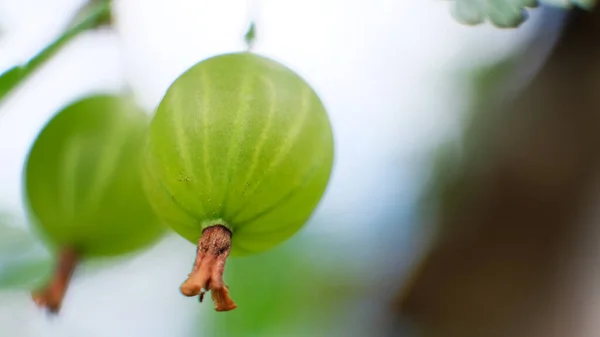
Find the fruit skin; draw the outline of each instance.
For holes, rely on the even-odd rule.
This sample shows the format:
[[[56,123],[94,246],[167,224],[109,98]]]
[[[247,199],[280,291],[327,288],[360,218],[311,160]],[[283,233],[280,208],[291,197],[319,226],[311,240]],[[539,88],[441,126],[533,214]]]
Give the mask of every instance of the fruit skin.
[[[219,55],[205,60],[193,66],[176,79],[164,96],[151,123],[145,157],[144,182],[148,198],[161,218],[178,233],[196,244],[204,228],[222,223],[232,231],[231,256],[239,256],[264,251],[284,241],[298,231],[310,217],[325,191],[331,174],[334,157],[334,145],[331,127],[325,108],[317,95],[306,82],[291,70],[275,61],[252,53],[244,52]]]
[[[81,257],[112,256],[126,253],[144,248],[158,240],[166,230],[146,200],[141,184],[141,155],[150,117],[129,98],[107,95],[99,95],[84,98],[66,107],[50,120],[38,136],[30,151],[25,168],[25,193],[30,212],[35,219],[34,228],[55,249],[67,247],[75,250]]]

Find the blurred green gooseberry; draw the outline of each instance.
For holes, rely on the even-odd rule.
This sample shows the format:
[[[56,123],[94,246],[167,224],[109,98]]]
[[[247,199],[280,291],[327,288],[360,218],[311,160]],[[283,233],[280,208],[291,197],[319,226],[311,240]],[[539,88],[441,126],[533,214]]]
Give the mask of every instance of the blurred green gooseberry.
[[[198,251],[192,272],[180,288],[185,296],[205,295],[203,289],[211,291],[217,312],[231,310],[237,306],[229,297],[227,288],[222,279],[225,261],[229,254],[239,256],[265,251],[286,240],[296,233],[310,217],[326,190],[332,169],[334,154],[332,129],[325,109],[319,97],[305,81],[290,69],[268,58],[247,52],[217,55],[194,65],[173,82],[160,103],[150,126],[144,166],[144,184],[148,198],[159,216],[185,239],[198,244]]]
[[[166,228],[161,223],[145,197],[140,176],[144,143],[149,123],[149,116],[130,99],[121,96],[99,95],[84,98],[66,107],[48,122],[36,139],[28,156],[25,169],[25,194],[35,230],[58,256],[58,265],[54,277],[46,288],[34,293],[33,298],[40,307],[45,307],[52,313],[58,312],[72,274],[79,260],[115,256],[140,250],[159,240]]]

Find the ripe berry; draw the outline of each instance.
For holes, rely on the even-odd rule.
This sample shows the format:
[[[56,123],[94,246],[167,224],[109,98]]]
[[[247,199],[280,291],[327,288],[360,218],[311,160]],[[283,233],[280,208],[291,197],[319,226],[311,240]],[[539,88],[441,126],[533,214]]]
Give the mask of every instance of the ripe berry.
[[[36,303],[54,313],[58,312],[72,274],[79,260],[121,255],[144,248],[158,240],[163,233],[164,229],[145,197],[141,184],[140,172],[143,144],[147,132],[149,117],[130,100],[117,96],[93,96],[75,102],[57,114],[43,129],[37,138],[28,156],[25,171],[25,192],[35,229],[58,255],[59,261],[55,276],[46,289],[36,292],[33,296]]]
[[[334,150],[332,131],[325,109],[318,96],[305,81],[290,69],[270,59],[245,52],[215,56],[196,64],[175,80],[164,96],[151,123],[145,162],[145,187],[150,201],[161,218],[182,236],[199,246],[192,273],[180,289],[185,296],[204,295],[203,289],[212,291],[216,311],[233,310],[236,306],[229,296],[222,275],[227,255],[239,256],[264,251],[286,240],[296,233],[310,217],[325,191],[332,169]]]

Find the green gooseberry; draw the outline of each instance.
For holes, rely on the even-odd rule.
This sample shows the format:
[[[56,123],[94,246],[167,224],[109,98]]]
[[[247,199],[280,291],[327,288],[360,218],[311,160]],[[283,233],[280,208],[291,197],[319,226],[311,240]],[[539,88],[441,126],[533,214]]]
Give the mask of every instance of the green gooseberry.
[[[186,71],[172,83],[159,105],[150,127],[144,166],[144,186],[150,201],[159,216],[181,236],[198,245],[198,251],[192,272],[180,288],[185,296],[205,295],[203,289],[211,291],[217,312],[231,310],[237,306],[229,297],[227,287],[221,278],[227,256],[240,256],[266,251],[293,236],[309,219],[325,191],[331,174],[334,156],[333,134],[325,108],[314,90],[295,72],[271,59],[248,52],[221,54],[202,61]]]
[[[35,141],[28,156],[25,168],[25,194],[34,229],[57,255],[58,264],[54,277],[44,289],[34,292],[33,297],[37,304],[53,313],[58,313],[73,271],[80,260],[116,256],[140,250],[158,241],[166,229],[154,212],[144,194],[140,173],[144,143],[148,128],[150,117],[129,98],[109,95],[98,95],[84,98],[69,105],[53,117],[45,126]]]

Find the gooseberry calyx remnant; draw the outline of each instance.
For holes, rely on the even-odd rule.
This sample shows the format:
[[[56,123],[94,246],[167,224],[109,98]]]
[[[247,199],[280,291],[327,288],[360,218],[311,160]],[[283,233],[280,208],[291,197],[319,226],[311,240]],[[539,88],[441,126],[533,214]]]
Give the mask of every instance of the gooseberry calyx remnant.
[[[226,260],[230,253],[232,233],[228,228],[222,225],[214,225],[203,230],[201,238],[198,243],[197,253],[193,268],[188,278],[181,286],[181,292],[186,296],[190,297],[200,295],[200,302],[202,302],[204,295],[204,290],[211,291],[216,311],[227,311],[235,309],[237,306],[229,296],[228,288],[223,281],[223,276]]]
[[[52,280],[44,289],[36,291],[32,293],[32,298],[38,307],[43,308],[47,308],[51,314],[56,314],[59,312],[62,305],[62,301],[67,290],[72,276],[76,268],[78,261],[77,253],[71,249],[65,248],[59,253],[58,260],[58,264]]]

